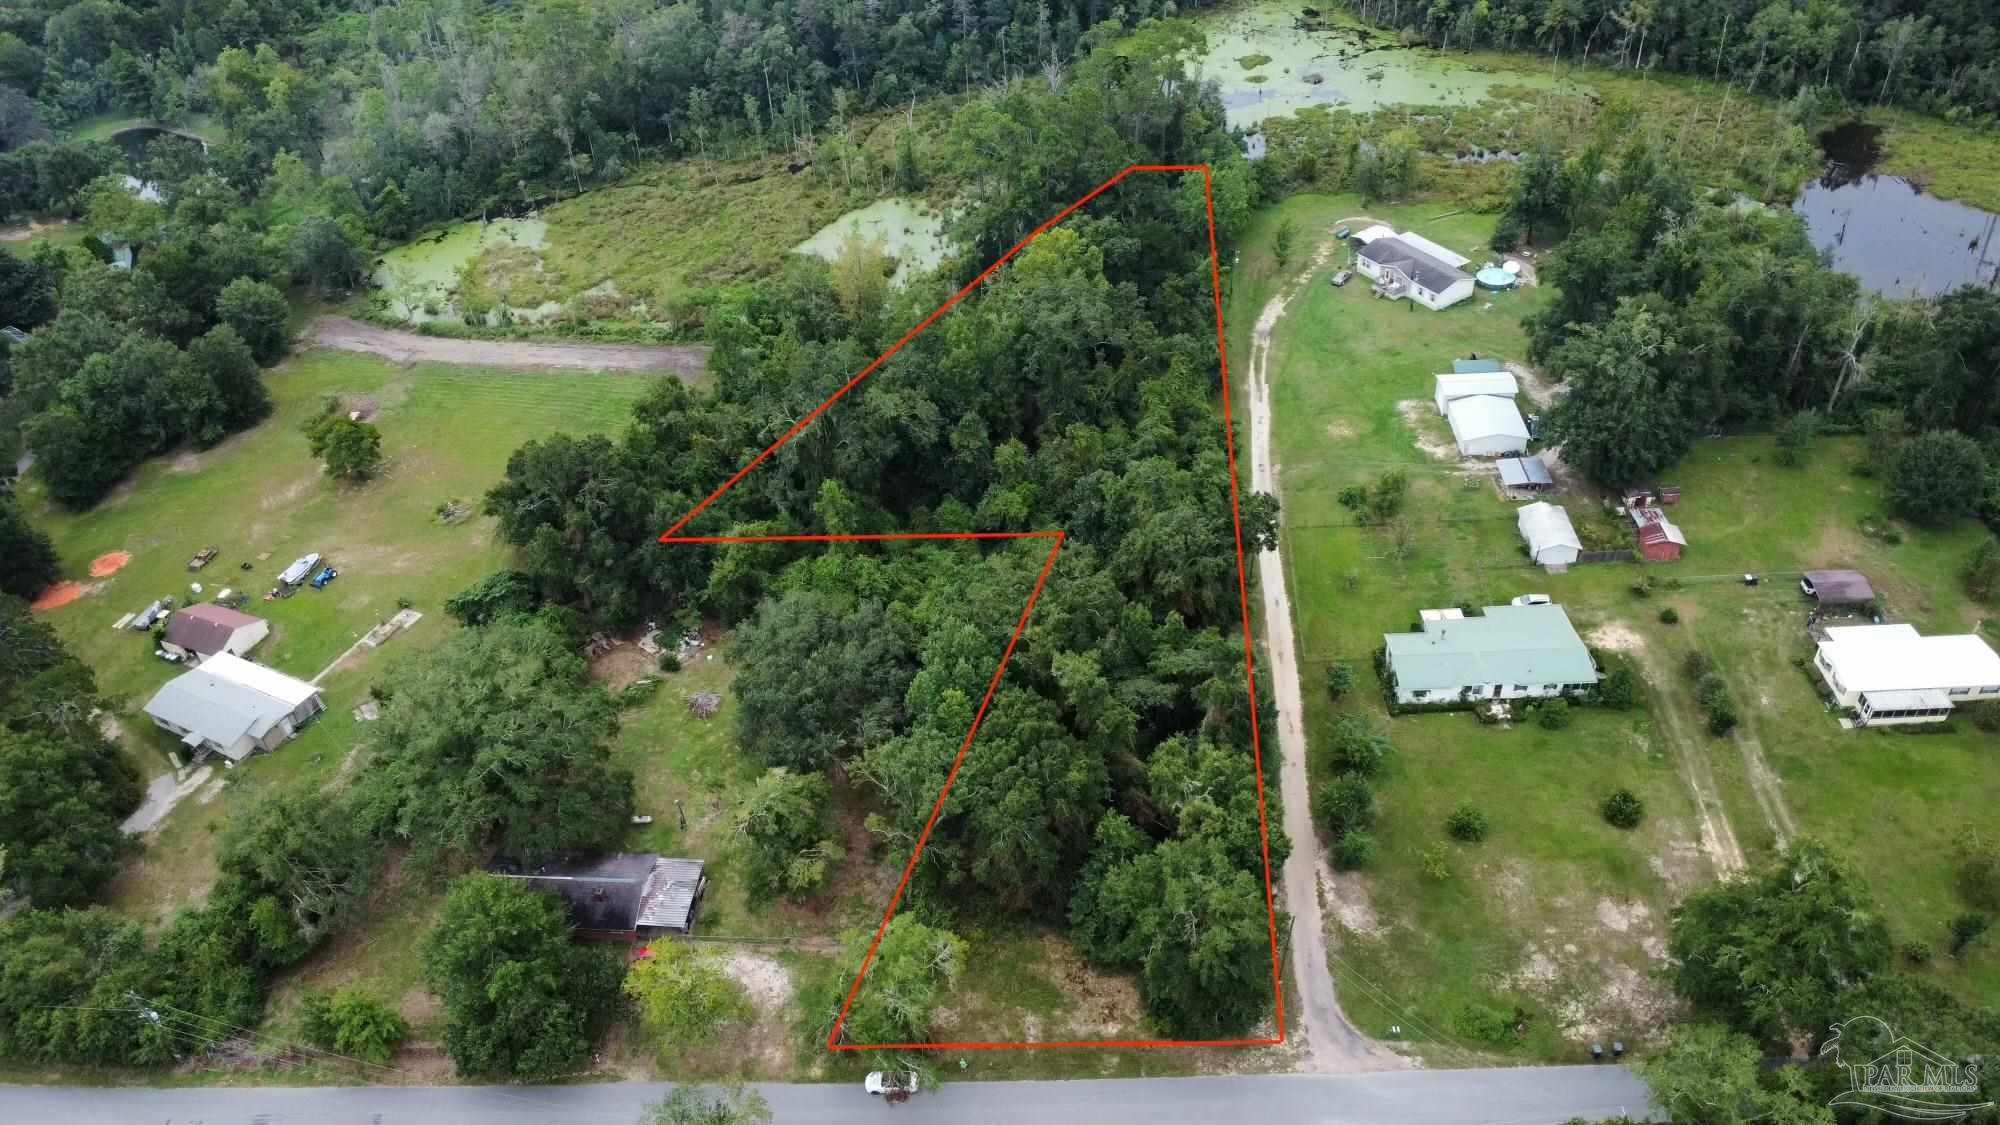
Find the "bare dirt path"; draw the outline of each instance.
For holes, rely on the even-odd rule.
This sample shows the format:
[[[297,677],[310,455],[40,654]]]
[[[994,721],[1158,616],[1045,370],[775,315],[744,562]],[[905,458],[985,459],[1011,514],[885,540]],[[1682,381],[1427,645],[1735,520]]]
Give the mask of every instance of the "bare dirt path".
[[[455,339],[377,327],[347,317],[321,316],[314,320],[305,338],[317,346],[376,355],[399,363],[428,362],[498,367],[520,367],[670,373],[690,382],[703,375],[710,349],[705,345],[628,345],[500,340]]]
[[[1257,556],[1267,655],[1264,679],[1272,693],[1276,711],[1284,828],[1293,846],[1281,872],[1285,905],[1293,920],[1290,945],[1300,1010],[1294,1014],[1293,1031],[1303,1031],[1312,1069],[1325,1073],[1373,1070],[1409,1065],[1404,1059],[1362,1034],[1340,1010],[1328,962],[1322,901],[1335,893],[1335,885],[1320,849],[1310,813],[1302,703],[1291,609],[1280,552],[1271,549]],[[1273,332],[1289,301],[1305,288],[1333,254],[1338,244],[1329,239],[1317,247],[1308,266],[1265,305],[1255,326],[1249,365],[1249,408],[1251,443],[1252,489],[1277,495],[1277,468],[1273,452],[1268,358]]]
[[[1672,748],[1680,773],[1694,797],[1703,848],[1721,878],[1740,876],[1747,870],[1747,860],[1730,824],[1700,735],[1690,728],[1680,709],[1670,705],[1656,705],[1653,709],[1664,736]],[[1643,677],[1663,695],[1676,671],[1637,634],[1623,626],[1607,625],[1593,631],[1588,640],[1601,647],[1628,653],[1639,665]]]

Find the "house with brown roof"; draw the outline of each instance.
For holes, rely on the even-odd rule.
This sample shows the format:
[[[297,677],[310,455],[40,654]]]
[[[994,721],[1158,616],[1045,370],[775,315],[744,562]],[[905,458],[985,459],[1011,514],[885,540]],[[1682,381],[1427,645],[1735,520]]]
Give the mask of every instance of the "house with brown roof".
[[[220,652],[242,657],[268,636],[270,629],[267,621],[215,603],[201,603],[176,611],[168,620],[162,646],[170,655],[185,659],[191,657],[205,659]]]

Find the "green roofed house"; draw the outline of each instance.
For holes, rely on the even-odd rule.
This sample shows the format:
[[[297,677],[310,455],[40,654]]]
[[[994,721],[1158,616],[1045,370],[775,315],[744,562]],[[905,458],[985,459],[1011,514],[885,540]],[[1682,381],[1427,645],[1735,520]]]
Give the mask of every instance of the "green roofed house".
[[[1451,703],[1487,699],[1507,699],[1560,696],[1590,690],[1600,679],[1594,660],[1560,605],[1486,606],[1483,616],[1452,618],[1426,613],[1420,631],[1385,635],[1387,664],[1396,701],[1402,704]]]

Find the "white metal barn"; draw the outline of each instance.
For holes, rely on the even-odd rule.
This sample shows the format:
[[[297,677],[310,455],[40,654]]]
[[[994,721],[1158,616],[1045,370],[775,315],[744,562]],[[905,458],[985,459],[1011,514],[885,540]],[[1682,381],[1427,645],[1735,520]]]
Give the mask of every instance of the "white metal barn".
[[[1529,441],[1527,426],[1511,399],[1492,395],[1475,395],[1450,401],[1445,412],[1460,453],[1468,457],[1496,457],[1525,451]]]
[[[1395,299],[1409,299],[1433,310],[1442,310],[1473,295],[1474,278],[1460,269],[1468,260],[1414,233],[1387,234],[1385,227],[1370,227],[1355,239],[1364,243],[1356,257],[1356,269],[1374,282],[1375,293]]]
[[[1480,395],[1488,395],[1512,398],[1519,393],[1518,382],[1510,372],[1441,373],[1435,376],[1434,402],[1440,414],[1446,413],[1449,403],[1457,399]]]
[[[1564,568],[1576,561],[1582,550],[1582,545],[1563,507],[1543,501],[1523,505],[1517,516],[1517,526],[1528,547],[1529,555],[1536,563],[1552,569]]]

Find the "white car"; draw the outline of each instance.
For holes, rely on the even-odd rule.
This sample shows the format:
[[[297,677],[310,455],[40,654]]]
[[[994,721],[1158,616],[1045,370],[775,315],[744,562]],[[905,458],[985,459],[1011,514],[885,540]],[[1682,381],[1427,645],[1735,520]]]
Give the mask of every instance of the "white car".
[[[915,1071],[909,1071],[903,1082],[898,1083],[893,1076],[881,1071],[868,1073],[864,1081],[864,1088],[870,1095],[887,1095],[905,1097],[916,1092],[919,1087],[919,1077]]]
[[[1529,606],[1553,604],[1552,596],[1545,594],[1524,594],[1514,597],[1511,601],[1512,606]]]

